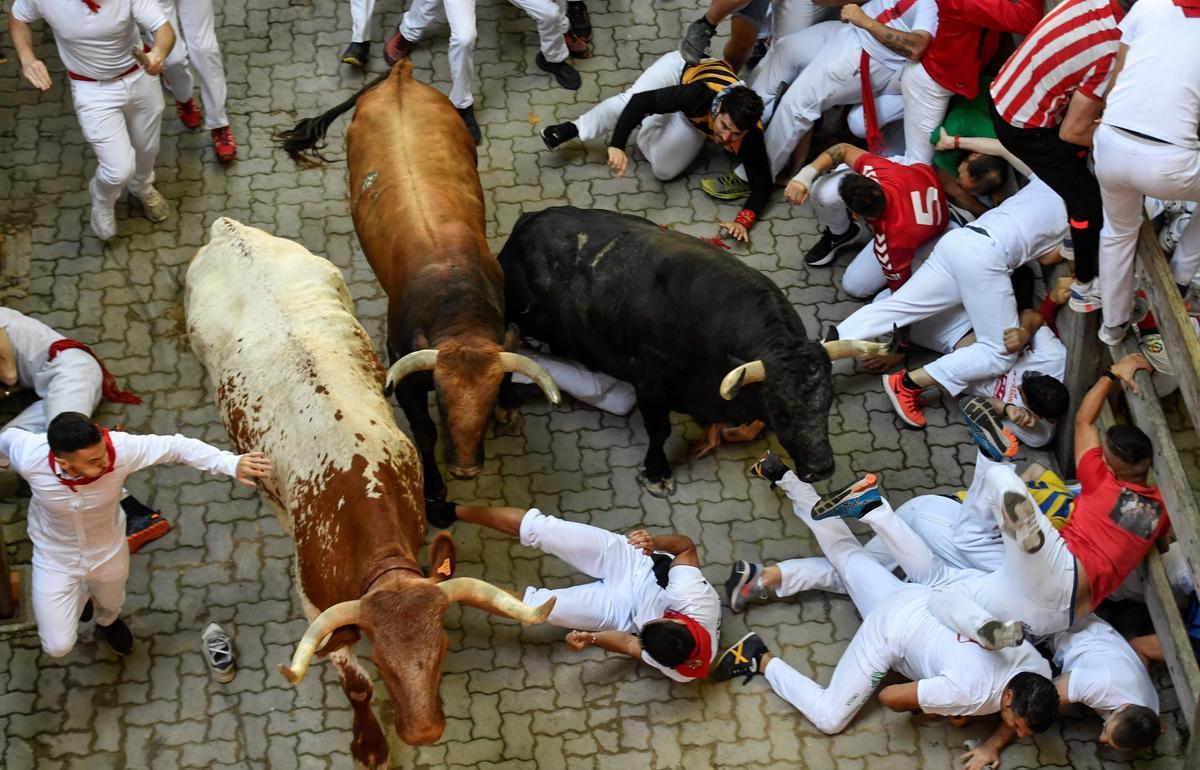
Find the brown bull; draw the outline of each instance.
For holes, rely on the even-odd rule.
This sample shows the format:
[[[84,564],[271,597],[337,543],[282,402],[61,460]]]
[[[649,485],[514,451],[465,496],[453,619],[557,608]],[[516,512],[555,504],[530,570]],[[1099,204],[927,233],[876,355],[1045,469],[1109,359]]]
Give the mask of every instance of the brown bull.
[[[505,328],[503,273],[486,242],[484,208],[473,140],[445,95],[413,79],[411,61],[403,60],[386,76],[371,83],[346,102],[279,135],[280,142],[293,158],[316,157],[328,126],[341,114],[358,105],[347,135],[352,216],[361,245],[389,299],[387,348],[393,363],[387,379],[407,417],[422,458],[426,498],[444,498],[446,489],[436,463],[437,428],[428,412],[428,391],[434,389],[442,421],[447,468],[455,478],[473,479],[482,469],[484,435],[503,379],[508,372],[521,372],[536,381],[554,404],[561,399],[552,379],[538,364],[512,351],[520,339],[515,327]]]
[[[440,738],[446,722],[438,696],[441,664],[448,642],[441,620],[450,602],[462,602],[527,622],[542,622],[552,607],[530,608],[495,586],[469,578],[453,578],[454,542],[444,532],[430,544],[430,577],[426,577],[417,560],[426,533],[420,467],[412,442],[398,429],[382,390],[384,373],[368,337],[354,317],[351,299],[337,268],[298,245],[224,218],[213,224],[210,242],[194,258],[187,273],[186,306],[189,338],[211,381],[225,426],[239,452],[251,448],[266,451],[274,466],[262,489],[295,542],[297,587],[310,624],[289,667],[279,667],[290,682],[299,682],[317,651],[331,658],[354,710],[352,755],[370,767],[386,765],[388,746],[370,707],[372,684],[351,650],[361,631],[373,642],[372,656],[395,704],[397,735],[409,744],[427,744]]]

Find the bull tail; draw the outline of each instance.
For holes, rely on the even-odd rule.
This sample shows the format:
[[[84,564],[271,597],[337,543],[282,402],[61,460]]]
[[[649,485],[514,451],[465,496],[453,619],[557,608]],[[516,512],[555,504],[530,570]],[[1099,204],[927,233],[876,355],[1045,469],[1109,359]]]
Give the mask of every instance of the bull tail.
[[[296,161],[315,163],[328,161],[321,153],[325,145],[325,137],[329,127],[337,118],[354,107],[360,97],[386,80],[392,74],[389,70],[370,82],[345,101],[318,116],[300,120],[292,129],[277,132],[273,137],[276,144],[281,147]]]

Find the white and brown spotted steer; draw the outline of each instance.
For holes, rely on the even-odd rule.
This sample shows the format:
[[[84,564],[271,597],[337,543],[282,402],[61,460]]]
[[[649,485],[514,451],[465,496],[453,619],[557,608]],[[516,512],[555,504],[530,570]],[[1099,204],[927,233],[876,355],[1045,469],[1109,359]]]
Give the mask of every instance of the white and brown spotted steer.
[[[373,642],[372,657],[395,703],[397,735],[408,744],[427,744],[441,737],[445,721],[438,694],[441,662],[448,644],[441,618],[451,602],[460,601],[528,623],[543,622],[552,604],[532,609],[495,586],[470,578],[449,578],[454,558],[454,542],[443,532],[430,545],[431,577],[426,577],[416,559],[426,534],[420,460],[411,441],[402,433],[383,394],[384,372],[369,338],[355,318],[351,298],[336,266],[296,244],[223,217],[212,225],[209,243],[193,258],[187,274],[186,303],[188,333],[196,355],[206,367],[225,426],[239,452],[252,447],[267,452],[275,469],[262,488],[295,542],[297,587],[310,623],[290,666],[279,668],[291,683],[301,680],[314,654],[328,654],[354,709],[352,754],[362,765],[385,765],[389,749],[370,707],[373,686],[351,650],[360,630]]]

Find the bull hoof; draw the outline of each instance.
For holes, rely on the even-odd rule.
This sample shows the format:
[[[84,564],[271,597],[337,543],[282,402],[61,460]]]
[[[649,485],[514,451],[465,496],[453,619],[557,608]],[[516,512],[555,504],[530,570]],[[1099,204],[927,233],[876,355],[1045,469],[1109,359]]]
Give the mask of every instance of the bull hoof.
[[[643,472],[638,473],[638,479],[643,488],[653,496],[661,498],[666,498],[675,493],[676,486],[673,478],[667,477],[661,480],[652,480]]]

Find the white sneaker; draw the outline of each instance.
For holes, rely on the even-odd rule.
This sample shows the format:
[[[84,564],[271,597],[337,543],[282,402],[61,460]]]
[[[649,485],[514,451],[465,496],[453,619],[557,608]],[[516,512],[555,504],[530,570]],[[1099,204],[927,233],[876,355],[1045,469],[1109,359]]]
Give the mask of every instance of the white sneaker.
[[[1115,346],[1121,343],[1127,335],[1131,324],[1127,322],[1117,326],[1102,325],[1098,333],[1098,338],[1105,344],[1111,346]]]
[[[1139,345],[1141,351],[1156,371],[1169,376],[1174,376],[1176,372],[1166,351],[1164,341],[1161,334],[1154,332],[1141,337]]]
[[[1086,282],[1074,282],[1071,287],[1068,303],[1071,309],[1078,313],[1089,313],[1102,308],[1102,299],[1099,286],[1098,277]]]
[[[209,623],[202,633],[203,652],[210,671],[218,682],[225,683],[232,681],[236,673],[235,658],[231,638],[217,623]]]
[[[90,218],[91,229],[99,239],[106,242],[114,238],[117,233],[114,208],[110,207],[105,207],[97,204],[93,197]]]
[[[170,212],[169,206],[163,197],[154,187],[150,187],[142,194],[130,193],[141,202],[146,218],[153,222],[162,222],[169,216]]]
[[[1024,640],[1024,631],[1023,624],[1019,621],[1006,621],[1002,622],[994,618],[984,623],[976,632],[978,642],[986,649],[995,651],[1010,647],[1019,647]]]

